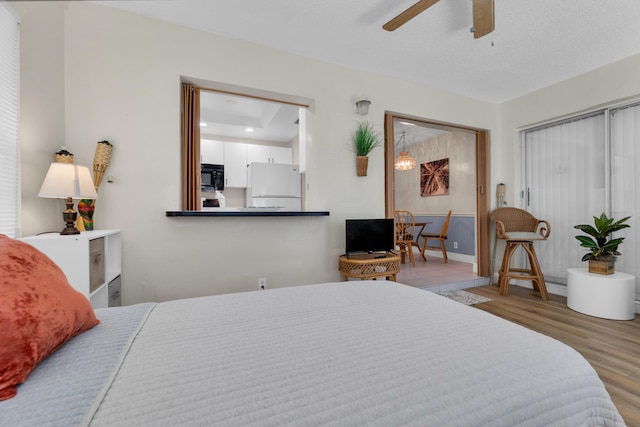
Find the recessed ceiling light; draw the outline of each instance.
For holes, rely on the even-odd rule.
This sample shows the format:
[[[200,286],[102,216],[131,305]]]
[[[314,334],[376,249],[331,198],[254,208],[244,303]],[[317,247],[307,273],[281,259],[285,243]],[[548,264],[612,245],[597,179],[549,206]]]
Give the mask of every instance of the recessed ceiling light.
[[[203,122],[200,122],[200,126],[202,127],[206,127],[208,126],[207,123]]]
[[[254,132],[254,129],[249,127],[244,129],[246,130],[244,131],[249,132]]]

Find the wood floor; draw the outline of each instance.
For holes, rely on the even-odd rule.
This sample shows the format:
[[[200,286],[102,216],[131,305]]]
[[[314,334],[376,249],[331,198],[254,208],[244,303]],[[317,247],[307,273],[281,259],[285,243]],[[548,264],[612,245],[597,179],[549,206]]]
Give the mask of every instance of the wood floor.
[[[492,301],[475,305],[475,307],[554,338],[574,348],[588,360],[597,372],[605,385],[612,399],[628,426],[640,427],[640,314],[632,321],[616,321],[596,318],[575,312],[566,306],[566,297],[550,295],[550,301],[542,301],[536,291],[516,286],[509,286],[509,296],[501,297],[496,286],[483,286],[465,290],[493,299]]]

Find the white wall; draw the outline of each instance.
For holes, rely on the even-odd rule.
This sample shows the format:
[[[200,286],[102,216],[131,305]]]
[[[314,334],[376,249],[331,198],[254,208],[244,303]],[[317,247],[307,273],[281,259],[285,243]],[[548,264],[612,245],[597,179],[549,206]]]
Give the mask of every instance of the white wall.
[[[40,2],[39,12],[28,19],[23,19],[20,25],[20,43],[21,47],[20,62],[21,73],[19,142],[20,146],[22,195],[21,199],[22,219],[22,235],[28,235],[37,232],[63,229],[62,212],[65,208],[63,201],[43,199],[36,197],[51,162],[55,161],[54,153],[67,143],[65,129],[64,91],[65,87],[64,72],[64,6],[55,2]],[[11,4],[20,14],[23,10],[23,3],[19,2]]]
[[[337,256],[344,251],[344,218],[384,216],[384,178],[383,149],[375,149],[370,158],[368,177],[356,177],[354,156],[347,144],[361,117],[355,114],[350,100],[355,93],[364,93],[373,101],[367,117],[382,131],[385,110],[492,131],[492,156],[498,156],[498,106],[406,82],[321,62],[83,2],[17,2],[13,5],[22,14],[22,92],[54,93],[44,111],[34,101],[22,105],[23,126],[28,122],[47,137],[34,138],[34,146],[22,143],[23,175],[39,183],[63,136],[68,149],[75,154],[76,163],[91,164],[97,141],[105,139],[115,144],[109,174],[115,178],[115,183],[101,183],[95,216],[96,228],[117,228],[123,231],[123,297],[126,304],[257,289],[257,277],[267,277],[269,288],[337,280]],[[310,185],[307,201],[311,209],[330,210],[330,217],[287,218],[166,218],[165,211],[180,209],[180,83],[181,75],[314,99],[311,122],[308,127],[306,182]],[[23,182],[23,235],[49,230],[51,223],[59,225],[58,207],[50,200],[45,210],[31,204],[38,190],[33,183]],[[49,41],[51,34],[65,34],[56,44]],[[64,130],[57,128],[64,119]]]
[[[395,203],[397,209],[406,209],[417,215],[445,215],[451,209],[454,215],[476,215],[476,141],[475,134],[464,132],[448,132],[410,146],[410,154],[416,159],[417,167],[407,171],[394,171]],[[420,164],[437,160],[444,158],[449,158],[449,194],[445,195],[422,197],[420,186]],[[398,149],[395,154],[400,154]]]
[[[501,134],[505,138],[500,144],[500,150],[491,166],[491,174],[494,190],[496,184],[502,182],[507,185],[507,195],[505,199],[510,206],[521,207],[519,193],[521,185],[518,131],[533,124],[547,121],[631,98],[640,96],[640,54],[631,57],[518,98],[500,105]]]
[[[640,54],[498,106],[394,79],[329,64],[145,18],[83,2],[11,2],[21,16],[21,120],[20,124],[23,235],[61,228],[61,203],[35,197],[53,155],[63,144],[76,155],[76,163],[91,164],[97,141],[107,139],[115,146],[109,173],[117,179],[113,184],[102,183],[95,217],[97,228],[120,228],[123,232],[124,303],[131,303],[257,289],[257,277],[267,276],[270,288],[339,279],[335,259],[344,249],[344,219],[348,217],[379,217],[384,215],[383,150],[377,149],[371,154],[368,177],[357,177],[348,140],[358,121],[351,104],[352,94],[365,93],[373,101],[368,118],[381,130],[385,111],[491,130],[491,187],[502,181],[508,185],[507,203],[515,205],[519,186],[517,128],[640,94]],[[164,211],[180,209],[179,111],[181,75],[311,98],[314,102],[308,140],[306,181],[310,186],[308,198],[311,208],[332,211],[328,218],[167,218]]]

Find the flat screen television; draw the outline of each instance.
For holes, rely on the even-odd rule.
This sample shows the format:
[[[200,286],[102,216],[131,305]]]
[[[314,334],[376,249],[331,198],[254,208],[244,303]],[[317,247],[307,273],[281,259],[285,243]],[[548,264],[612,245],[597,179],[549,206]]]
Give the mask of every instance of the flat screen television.
[[[346,254],[359,253],[389,252],[393,250],[395,245],[394,219],[346,219]]]

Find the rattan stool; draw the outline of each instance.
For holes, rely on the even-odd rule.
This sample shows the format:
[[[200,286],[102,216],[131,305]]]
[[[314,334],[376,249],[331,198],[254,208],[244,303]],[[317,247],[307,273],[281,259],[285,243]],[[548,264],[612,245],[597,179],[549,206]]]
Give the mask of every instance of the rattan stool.
[[[511,279],[527,280],[531,280],[533,285],[534,289],[540,292],[541,299],[545,301],[549,299],[545,283],[533,245],[533,241],[529,240],[506,240],[506,245],[502,263],[499,272],[499,277],[498,284],[500,288],[500,295],[507,296],[508,292],[509,283]],[[517,251],[518,247],[522,247],[527,252],[530,266],[530,269],[518,268],[512,268],[510,264],[512,256]]]
[[[515,208],[499,208],[492,212],[491,219],[496,225],[496,239],[505,240],[505,249],[501,266],[499,272],[499,279],[500,295],[507,296],[510,279],[531,280],[534,288],[540,293],[541,299],[545,301],[549,299],[544,278],[535,252],[534,245],[534,240],[546,240],[550,233],[550,227],[547,221],[537,219],[527,211]],[[511,260],[514,254],[520,246],[527,253],[530,267],[529,269],[511,267]]]

